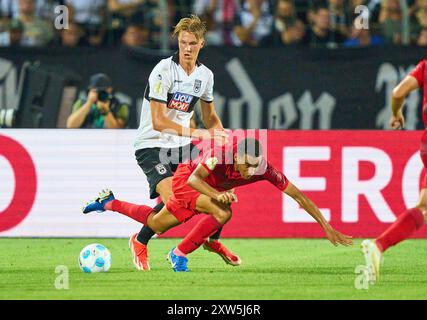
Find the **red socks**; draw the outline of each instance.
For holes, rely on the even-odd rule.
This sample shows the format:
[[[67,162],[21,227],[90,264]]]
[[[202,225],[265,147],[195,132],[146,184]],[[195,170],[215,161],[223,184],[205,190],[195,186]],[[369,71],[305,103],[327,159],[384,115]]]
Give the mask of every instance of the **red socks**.
[[[416,231],[422,227],[424,223],[424,217],[422,213],[419,209],[414,208],[408,210],[399,216],[397,220],[376,240],[376,244],[382,252],[386,251],[390,247],[408,238]]]
[[[222,226],[213,216],[207,215],[201,219],[191,231],[187,235],[180,243],[177,247],[174,253],[178,255],[186,255],[194,251],[202,245],[206,239],[217,231]]]
[[[143,205],[138,205],[122,201],[116,199],[109,202],[105,204],[105,209],[121,213],[145,225],[146,225],[148,216],[153,212],[153,208]]]

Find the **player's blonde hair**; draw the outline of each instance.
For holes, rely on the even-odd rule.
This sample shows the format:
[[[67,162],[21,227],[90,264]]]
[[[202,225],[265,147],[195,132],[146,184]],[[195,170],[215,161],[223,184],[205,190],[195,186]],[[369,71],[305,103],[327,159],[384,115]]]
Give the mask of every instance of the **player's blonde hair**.
[[[174,28],[173,36],[176,37],[178,36],[180,32],[185,31],[195,35],[195,36],[197,40],[204,39],[204,36],[207,30],[205,22],[204,22],[196,15],[192,14],[191,16],[184,18],[182,18],[179,22]]]

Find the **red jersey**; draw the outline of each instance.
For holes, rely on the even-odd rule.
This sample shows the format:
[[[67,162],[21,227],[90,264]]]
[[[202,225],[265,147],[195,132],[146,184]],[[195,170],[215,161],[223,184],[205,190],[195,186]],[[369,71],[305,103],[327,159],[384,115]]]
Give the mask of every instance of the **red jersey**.
[[[194,170],[195,170],[199,163],[203,165],[208,170],[209,174],[205,181],[214,188],[219,191],[225,191],[236,187],[253,183],[259,181],[268,181],[281,191],[285,190],[289,182],[285,175],[274,167],[267,161],[263,159],[255,173],[250,179],[244,179],[234,167],[234,155],[237,151],[237,144],[226,145],[207,150],[197,159],[179,165],[178,169],[175,174],[176,180],[186,181]]]
[[[200,163],[210,172],[208,176],[205,180],[210,186],[219,191],[225,191],[236,187],[253,183],[259,181],[267,180],[282,191],[288,186],[289,182],[285,175],[276,169],[269,163],[263,159],[257,169],[254,175],[249,179],[244,179],[234,167],[234,155],[237,151],[237,144],[231,145],[229,144],[222,147],[216,147],[209,150],[205,150],[197,159],[188,161],[179,165],[173,177],[172,184],[172,189],[173,193],[166,205],[167,209],[181,222],[185,222],[193,216],[199,214],[196,203],[200,193],[188,185],[187,182],[189,177]]]
[[[427,127],[427,115],[424,109],[427,104],[427,60],[421,60],[416,67],[410,74],[412,76],[417,80],[419,88],[423,88],[423,94],[422,113],[422,117],[425,127]]]

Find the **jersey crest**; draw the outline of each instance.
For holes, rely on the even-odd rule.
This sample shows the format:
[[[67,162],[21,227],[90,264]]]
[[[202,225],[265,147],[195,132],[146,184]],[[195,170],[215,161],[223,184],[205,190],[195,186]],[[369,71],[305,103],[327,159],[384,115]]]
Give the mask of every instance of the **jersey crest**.
[[[195,93],[199,93],[201,88],[202,81],[201,80],[197,80],[196,78],[194,85],[194,88],[193,89]]]

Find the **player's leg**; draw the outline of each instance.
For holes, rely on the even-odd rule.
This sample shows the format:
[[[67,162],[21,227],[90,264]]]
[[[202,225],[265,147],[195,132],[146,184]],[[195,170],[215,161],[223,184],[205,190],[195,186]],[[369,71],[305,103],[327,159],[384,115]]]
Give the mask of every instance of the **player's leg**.
[[[85,214],[96,211],[99,212],[103,212],[107,210],[117,212],[127,216],[132,219],[144,224],[145,224],[147,219],[150,214],[155,213],[160,211],[163,206],[159,204],[153,208],[153,207],[143,205],[135,204],[123,201],[116,199],[112,191],[108,189],[105,189],[101,191],[100,190],[98,198],[92,201],[90,201],[83,207],[82,212]]]
[[[159,208],[162,209],[165,203],[167,203],[172,194],[172,181],[174,172],[177,170],[178,164],[189,158],[191,155],[192,145],[171,149],[155,149],[146,153],[149,155],[138,159],[138,162],[143,169],[148,178],[150,186],[150,195],[152,198],[160,196],[162,202]],[[148,245],[148,243],[155,233],[149,226],[144,225],[138,234],[137,238],[140,243]],[[155,214],[161,210],[156,210],[154,213]],[[147,168],[147,162],[149,165]]]
[[[147,176],[150,184],[150,192],[152,197],[159,195],[163,202],[154,210],[154,215],[162,209],[163,203],[167,203],[172,194],[172,181],[174,172],[177,170],[178,164],[190,159],[195,159],[200,152],[196,146],[191,144],[186,146],[165,151],[159,149],[157,157],[153,157],[151,150],[148,156],[142,159],[139,159],[138,162],[143,169]],[[144,225],[138,235],[137,238],[140,243],[147,245],[149,241],[156,232],[146,225]],[[206,243],[207,247],[212,251],[219,253],[220,246],[216,243],[220,239],[221,229],[212,236],[213,237],[212,241],[207,240]],[[229,255],[230,259],[228,263],[232,264],[239,260],[235,256]],[[146,167],[147,159],[151,165],[151,169]],[[160,162],[156,164],[155,159],[159,159]],[[152,192],[154,188],[156,192]],[[167,157],[162,156],[167,155]]]
[[[170,176],[168,177],[163,179],[156,184],[156,191],[160,196],[161,199],[163,203],[167,203],[172,194],[172,176]]]
[[[164,207],[164,203],[160,203],[153,207],[144,205],[136,204],[120,200],[115,198],[113,192],[107,189],[105,189],[99,192],[99,197],[94,200],[89,202],[84,206],[82,211],[85,214],[96,211],[99,212],[103,212],[107,210],[117,212],[122,214],[145,225],[149,216],[159,212]]]
[[[222,204],[203,194],[198,196],[195,205],[195,209],[199,212],[207,213],[193,228],[179,244],[169,252],[168,258],[170,260],[174,270],[179,272],[184,271],[188,271],[187,264],[187,260],[186,256],[201,246],[205,241],[208,238],[229,221],[232,215],[230,206]]]
[[[154,215],[150,215],[146,222],[146,226],[149,230],[153,230],[154,233],[160,234],[170,229],[171,228],[180,224],[180,221],[171,214],[165,206],[160,211],[160,212]],[[147,245],[142,243],[138,239],[138,232],[130,237],[129,244],[133,259],[133,263],[138,270],[150,270],[150,268],[147,249]],[[144,231],[143,228],[140,233]]]
[[[138,163],[146,176],[149,184],[150,192],[150,198],[154,199],[160,196],[163,201],[158,205],[157,209],[161,209],[164,208],[164,204],[171,195],[171,184],[173,173],[169,164],[167,163],[162,163],[159,156],[163,149],[157,148],[148,148],[146,149],[138,150],[135,155]],[[132,235],[129,242],[133,257],[135,263],[135,256],[137,256],[139,261],[139,268],[136,263],[137,268],[141,270],[150,270],[147,245],[156,232],[145,224],[137,234]],[[150,215],[154,215],[158,212],[154,211],[147,216],[147,220]],[[133,250],[137,248],[140,250]]]
[[[164,203],[166,203],[170,197],[172,193],[171,186],[172,177],[169,177],[162,180],[155,186],[157,194],[159,194],[162,201],[157,205],[151,215],[155,215],[165,206]],[[148,245],[149,240],[157,233],[149,227],[145,222],[144,225],[141,229],[137,236],[137,239],[141,244]]]
[[[161,234],[174,227],[182,223],[175,217],[175,216],[171,214],[165,206],[160,212],[154,215],[150,216],[150,217],[147,222],[147,226],[148,226],[157,234]]]
[[[217,254],[223,259],[225,263],[234,266],[238,266],[242,263],[240,257],[227,248],[220,240],[219,236],[222,231],[222,227],[221,227],[212,235],[205,241],[203,245],[203,249]]]
[[[424,225],[425,219],[427,216],[427,189],[421,189],[420,196],[418,204],[413,208],[406,211],[399,215],[396,221],[382,234],[376,239],[376,243],[381,252],[385,252],[387,250],[391,247],[408,238],[416,231]]]
[[[381,263],[383,253],[391,247],[399,243],[408,238],[419,229],[421,228],[427,219],[427,188],[423,188],[420,193],[419,203],[413,208],[407,210],[398,216],[397,220],[388,228],[375,240],[364,240],[362,243],[362,251],[365,257],[367,267],[370,273],[370,280],[374,282],[379,280]],[[426,183],[427,175],[425,179]]]
[[[427,174],[423,177],[419,200],[416,206],[400,214],[395,222],[376,239],[374,240],[364,240],[362,243],[362,249],[368,269],[370,273],[370,280],[374,282],[379,280],[381,262],[383,253],[391,247],[408,238],[416,231],[421,228],[427,219]],[[427,168],[427,130],[425,130],[421,139],[420,150],[420,156],[425,168]]]

